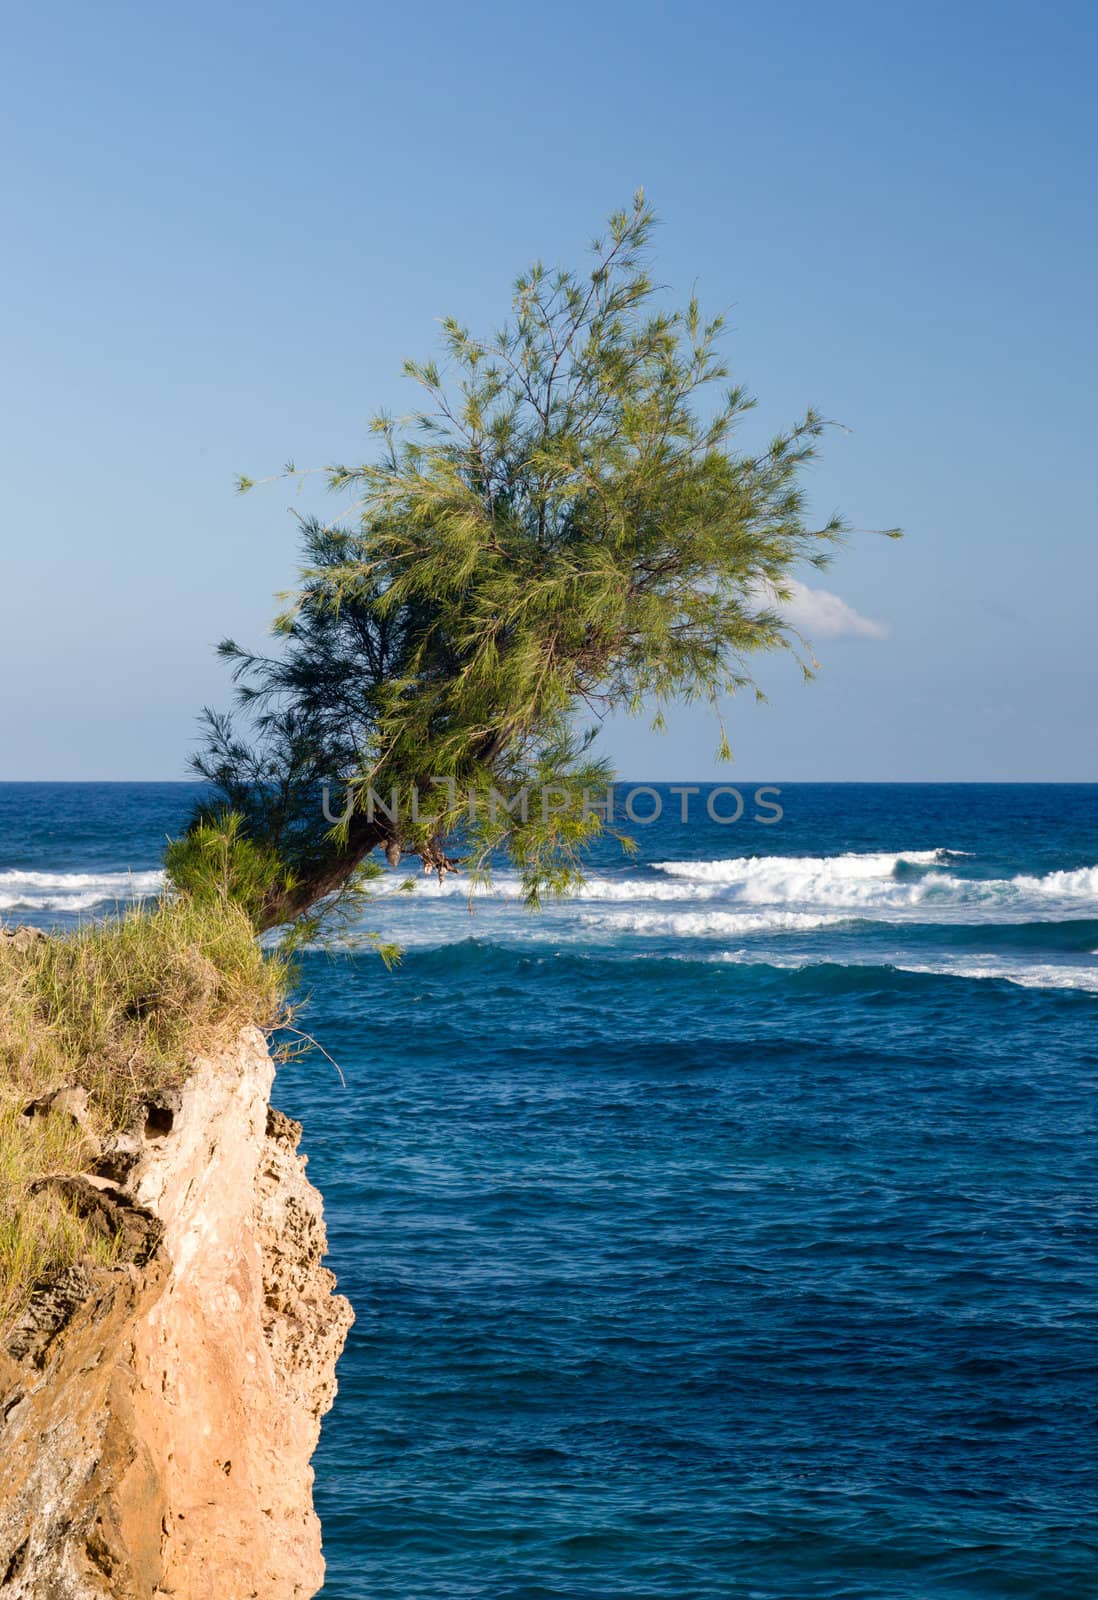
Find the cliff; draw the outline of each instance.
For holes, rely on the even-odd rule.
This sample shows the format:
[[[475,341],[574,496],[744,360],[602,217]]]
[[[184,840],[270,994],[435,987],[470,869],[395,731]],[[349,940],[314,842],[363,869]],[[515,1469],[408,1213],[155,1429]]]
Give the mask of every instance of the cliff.
[[[183,1086],[148,1099],[126,1132],[99,1143],[91,1172],[51,1179],[114,1246],[110,1265],[72,1265],[40,1290],[7,1337],[0,1358],[0,1600],[154,1600],[286,1600],[313,1595],[323,1582],[320,1529],[312,1504],[312,1455],[335,1392],[334,1367],[353,1317],[322,1261],[326,1244],[320,1197],[308,1182],[296,1148],[301,1129],[268,1105],[274,1070],[261,1032],[245,1027],[233,1047],[195,1062]],[[52,1096],[50,1113],[81,1119],[82,1090]]]

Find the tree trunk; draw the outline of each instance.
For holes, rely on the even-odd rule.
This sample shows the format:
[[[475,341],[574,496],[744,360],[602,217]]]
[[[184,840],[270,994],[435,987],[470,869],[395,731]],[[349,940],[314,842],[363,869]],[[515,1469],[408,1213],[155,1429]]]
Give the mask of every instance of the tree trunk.
[[[303,879],[291,888],[277,891],[268,898],[259,917],[259,931],[266,931],[293,921],[308,912],[315,904],[338,891],[371,851],[390,837],[389,830],[379,821],[360,814],[353,814],[348,823],[347,838],[339,852],[317,869],[311,877]]]

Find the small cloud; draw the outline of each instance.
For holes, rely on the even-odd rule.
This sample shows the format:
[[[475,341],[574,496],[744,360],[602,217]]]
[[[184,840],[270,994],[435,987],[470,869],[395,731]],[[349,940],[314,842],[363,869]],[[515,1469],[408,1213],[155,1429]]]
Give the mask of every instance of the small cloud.
[[[888,629],[883,623],[861,615],[838,596],[828,590],[812,588],[798,580],[788,579],[786,585],[791,594],[788,601],[777,600],[770,589],[767,602],[776,608],[786,621],[810,639],[866,638],[881,639],[888,637]]]

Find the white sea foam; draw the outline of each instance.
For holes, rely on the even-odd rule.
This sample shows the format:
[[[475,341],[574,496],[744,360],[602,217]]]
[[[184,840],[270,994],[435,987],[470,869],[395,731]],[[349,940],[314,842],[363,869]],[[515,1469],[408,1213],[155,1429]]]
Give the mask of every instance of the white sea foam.
[[[688,902],[717,898],[724,892],[721,884],[706,885],[632,876],[618,878],[597,874],[587,878],[583,884],[565,898],[585,902],[632,902],[655,901]],[[415,895],[427,898],[513,901],[521,898],[523,892],[521,878],[513,872],[504,871],[494,874],[490,885],[475,884],[465,875],[449,876],[440,884],[437,879],[424,877],[416,880]],[[382,892],[391,896],[400,891],[395,881],[391,887],[384,885]]]
[[[646,934],[668,934],[681,937],[728,936],[733,937],[783,932],[810,931],[833,926],[847,920],[838,914],[821,915],[791,911],[730,912],[726,911],[666,912],[637,910],[633,911],[587,912],[579,919],[584,926],[615,932],[634,932]]]
[[[859,917],[878,922],[1008,923],[1098,916],[1098,867],[1006,878],[963,877],[949,867],[961,852],[939,849],[900,852],[849,853],[831,856],[750,856],[697,861],[664,861],[647,870],[594,874],[561,904],[552,906],[552,917],[568,917],[570,902],[581,915],[600,908],[661,908],[681,919],[661,925],[669,935],[721,930],[717,914],[744,916],[765,911],[775,916],[806,916],[825,926],[824,917]],[[456,906],[468,899],[488,907],[514,905],[522,898],[521,877],[505,869],[487,885],[473,885],[465,875],[449,876],[441,885],[433,878],[418,878],[413,899],[442,899]],[[635,916],[617,925],[623,931],[650,932],[660,926]],[[396,872],[378,886],[390,898],[405,876]],[[751,925],[727,922],[722,929],[731,936]],[[704,909],[710,921],[683,920],[696,909]],[[777,920],[770,924],[775,930],[799,924]]]
[[[715,888],[724,902],[740,906],[783,906],[861,911],[884,919],[918,916],[929,919],[971,916],[976,920],[1044,918],[1054,909],[1069,917],[1098,915],[1098,867],[995,879],[963,878],[943,869],[957,852],[938,850],[891,853],[847,854],[827,857],[759,856],[692,862],[663,862],[654,865],[671,883],[691,885],[699,898],[711,898]],[[916,877],[904,875],[905,866],[928,869]]]
[[[1018,964],[992,957],[967,956],[954,958],[944,955],[923,961],[912,961],[901,956],[854,959],[844,958],[842,965],[847,968],[871,968],[886,965],[904,972],[969,979],[1006,981],[1021,987],[1034,988],[1074,989],[1098,994],[1098,967],[1082,967],[1044,963]],[[785,956],[770,953],[762,954],[730,949],[704,959],[724,964],[778,967],[785,970],[803,970],[821,963],[821,957]]]
[[[948,852],[932,850],[901,853],[851,853],[832,856],[754,856],[703,861],[654,863],[655,869],[673,881],[720,888],[728,895],[752,903],[798,903],[858,905],[895,902],[901,904],[917,902],[933,889],[964,887],[964,881],[939,870],[913,879],[901,876],[903,866],[938,868],[948,859]]]
[[[652,864],[654,869],[677,878],[731,885],[760,878],[778,883],[821,877],[843,882],[893,878],[902,862],[913,865],[941,865],[957,853],[935,848],[931,850],[891,853],[845,853],[833,856],[759,856],[727,858],[705,861],[671,861]]]
[[[938,866],[956,852],[931,850],[902,853],[849,854],[831,857],[745,857],[719,860],[653,863],[654,876],[593,874],[567,898],[585,902],[688,902],[723,900],[760,904],[806,903],[868,904],[917,902],[924,884],[961,885],[961,881],[942,872],[907,882],[895,876],[899,865]],[[521,879],[516,873],[504,871],[494,875],[490,885],[474,885],[463,875],[448,877],[442,884],[429,877],[418,880],[415,892],[433,898],[516,899],[522,897]]]
[[[158,893],[164,885],[164,875],[160,871],[85,873],[62,873],[12,870],[0,873],[0,913],[14,911],[76,913],[102,905],[124,902]]]
[[[588,879],[573,897],[584,901],[620,902],[644,901],[685,902],[718,898],[722,893],[722,886],[718,884],[711,885],[633,877],[617,878],[595,876]]]
[[[988,957],[915,963],[905,960],[895,963],[901,970],[977,979],[999,979],[1024,987],[1077,989],[1098,993],[1098,967],[1074,967],[1049,963],[1018,965]]]
[[[1070,871],[1055,871],[1040,877],[1020,875],[1008,881],[1019,893],[1066,900],[1083,899],[1094,900],[1098,906],[1098,865]]]

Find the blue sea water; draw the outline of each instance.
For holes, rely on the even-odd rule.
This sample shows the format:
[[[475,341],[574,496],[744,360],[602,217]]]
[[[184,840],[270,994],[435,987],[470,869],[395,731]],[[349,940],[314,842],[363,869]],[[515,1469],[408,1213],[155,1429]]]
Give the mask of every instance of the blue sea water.
[[[1098,1184],[1098,787],[786,785],[779,824],[754,823],[750,783],[743,820],[727,827],[708,820],[702,793],[686,826],[669,794],[660,824],[635,828],[636,857],[602,846],[583,894],[532,918],[507,872],[471,904],[461,879],[403,894],[389,878],[368,922],[406,947],[395,974],[368,955],[310,953],[302,962],[310,1027],[342,1067],[347,1086],[319,1055],[279,1073],[279,1103],[304,1122],[312,1176],[325,1193],[334,1267],[358,1312],[316,1464],[332,1600],[663,1600],[1021,1596],[1057,1600],[1098,1595]],[[181,827],[194,792],[187,785],[51,786],[0,785],[0,916],[61,925],[152,887],[164,835]]]

